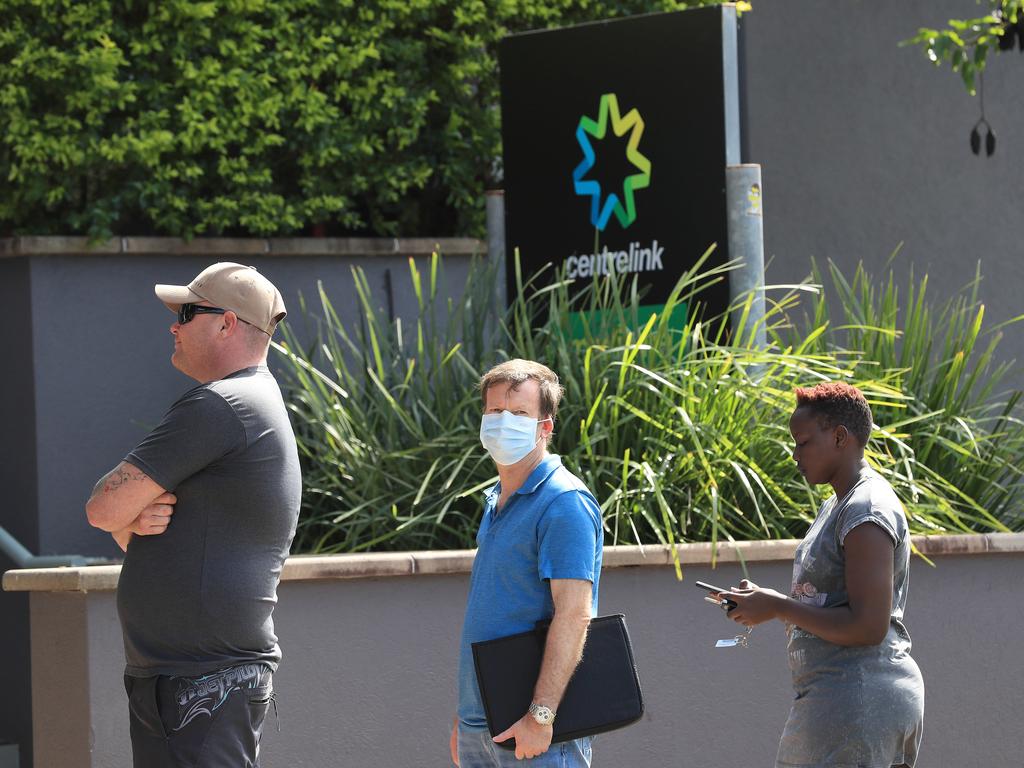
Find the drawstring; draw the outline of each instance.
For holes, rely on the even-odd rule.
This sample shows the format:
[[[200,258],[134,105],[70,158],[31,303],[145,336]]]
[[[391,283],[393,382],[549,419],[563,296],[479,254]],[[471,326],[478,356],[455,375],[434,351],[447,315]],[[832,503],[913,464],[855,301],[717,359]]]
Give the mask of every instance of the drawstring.
[[[276,691],[272,691],[270,695],[270,700],[273,705],[278,733],[281,733],[281,725],[278,711]]]

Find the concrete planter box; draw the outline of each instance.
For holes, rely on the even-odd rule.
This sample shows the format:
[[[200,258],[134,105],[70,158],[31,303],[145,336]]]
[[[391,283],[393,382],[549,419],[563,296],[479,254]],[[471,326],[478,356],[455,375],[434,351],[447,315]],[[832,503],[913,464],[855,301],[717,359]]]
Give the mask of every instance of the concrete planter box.
[[[270,719],[263,738],[265,766],[447,766],[448,735],[454,711],[457,644],[473,551],[290,558],[285,568],[276,620],[285,658],[275,681],[280,703],[281,733]],[[733,627],[691,587],[696,578],[729,585],[742,578],[741,561],[757,583],[784,588],[789,582],[795,541],[741,543],[720,548],[712,569],[710,545],[681,545],[685,581],[676,582],[666,547],[608,547],[602,581],[601,613],[624,612],[628,619],[648,708],[640,724],[596,739],[596,766],[731,768],[771,764],[791,697],[782,628],[777,622],[755,629],[750,649],[714,650],[714,640],[733,634]],[[914,558],[907,620],[927,688],[923,766],[1019,766],[1024,745],[1018,714],[1024,709],[1024,677],[1021,653],[1020,577],[1024,572],[1024,533],[916,538],[916,547],[936,565]],[[4,590],[30,592],[35,762],[36,767],[118,768],[130,765],[126,704],[121,678],[123,655],[114,595],[120,566],[7,572]]]

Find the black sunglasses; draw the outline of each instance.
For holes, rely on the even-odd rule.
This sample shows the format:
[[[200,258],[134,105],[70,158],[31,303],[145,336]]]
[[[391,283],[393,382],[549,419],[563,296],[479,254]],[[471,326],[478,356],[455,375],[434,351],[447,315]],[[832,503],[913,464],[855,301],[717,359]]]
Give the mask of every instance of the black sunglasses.
[[[218,314],[222,315],[229,311],[221,308],[202,306],[192,303],[187,303],[181,305],[177,313],[177,320],[179,325],[183,325],[189,322],[198,314]]]

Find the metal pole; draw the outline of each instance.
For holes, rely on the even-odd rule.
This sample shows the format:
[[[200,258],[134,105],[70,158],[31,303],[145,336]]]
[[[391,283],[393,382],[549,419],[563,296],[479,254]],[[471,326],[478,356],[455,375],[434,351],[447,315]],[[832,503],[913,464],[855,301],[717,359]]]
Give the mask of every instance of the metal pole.
[[[740,260],[740,266],[729,273],[730,299],[733,339],[747,339],[753,331],[755,345],[762,348],[767,346],[765,326],[763,218],[761,168],[758,164],[726,165],[726,189],[728,216],[728,243],[730,260]],[[746,302],[752,294],[753,300],[744,324],[742,320]]]
[[[495,270],[495,282],[493,295],[494,307],[497,319],[503,317],[508,302],[507,285],[504,190],[489,190],[485,193],[486,200],[487,257],[489,263]]]
[[[19,568],[42,568],[64,566],[81,566],[99,564],[106,564],[112,561],[106,558],[88,557],[77,555],[60,555],[38,556],[33,554],[8,532],[0,526],[0,551],[7,555]]]

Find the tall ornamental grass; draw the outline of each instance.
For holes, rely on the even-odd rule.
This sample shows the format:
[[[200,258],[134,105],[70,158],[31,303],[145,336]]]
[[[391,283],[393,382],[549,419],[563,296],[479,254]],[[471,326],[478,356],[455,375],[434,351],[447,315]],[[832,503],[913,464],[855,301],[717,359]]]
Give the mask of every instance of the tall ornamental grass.
[[[1020,392],[1009,388],[1007,379],[1013,364],[998,357],[997,348],[1006,330],[1016,327],[1024,315],[993,325],[985,326],[985,307],[979,299],[980,266],[972,279],[955,297],[935,303],[929,298],[927,274],[918,281],[911,275],[902,290],[890,271],[884,281],[875,280],[859,265],[849,280],[833,262],[824,270],[815,265],[813,281],[829,287],[813,297],[811,326],[833,329],[816,340],[815,349],[822,354],[839,348],[859,358],[862,363],[886,371],[893,385],[908,397],[898,410],[880,402],[874,412],[876,422],[905,433],[906,453],[917,458],[893,470],[901,473],[912,503],[917,501],[917,487],[922,482],[939,487],[948,515],[964,514],[964,522],[975,528],[978,518],[993,517],[1018,530],[1024,527],[1022,512],[1022,459],[1024,455],[1024,426],[1021,421]],[[927,531],[929,519],[919,519],[922,532]],[[824,295],[831,294],[836,300],[827,302]],[[838,306],[839,317],[830,316]]]
[[[993,363],[999,333],[983,331],[976,294],[968,292],[938,310],[924,298],[925,282],[911,284],[909,306],[900,313],[893,279],[879,292],[860,268],[849,281],[833,265],[828,291],[837,291],[844,314],[838,325],[830,317],[825,293],[813,283],[771,292],[765,323],[769,345],[759,349],[753,333],[732,337],[724,317],[708,317],[700,308],[701,289],[724,278],[728,267],[706,268],[707,254],[678,282],[663,311],[640,323],[642,299],[634,283],[599,278],[575,296],[565,280],[518,282],[517,299],[500,317],[494,306],[494,267],[476,261],[458,301],[443,293],[442,261],[435,254],[425,275],[410,259],[410,276],[418,303],[415,327],[407,327],[374,304],[363,272],[354,269],[352,282],[361,313],[358,325],[346,327],[321,288],[315,306],[302,308],[318,329],[316,341],[303,346],[287,325],[278,352],[304,469],[303,511],[296,540],[296,551],[322,552],[473,547],[483,491],[498,478],[478,439],[481,405],[475,383],[489,366],[516,356],[544,361],[559,374],[566,389],[551,448],[589,485],[603,505],[607,543],[666,543],[800,537],[830,489],[809,486],[794,468],[788,431],[794,387],[837,378],[857,384],[871,401],[877,427],[868,446],[868,459],[890,480],[907,507],[912,531],[930,533],[1019,530],[1020,465],[1024,447],[1017,393],[1002,398],[995,388],[1005,369]],[[601,320],[572,326],[568,313],[584,307]],[[682,302],[690,309],[685,328],[671,327],[669,320]]]

